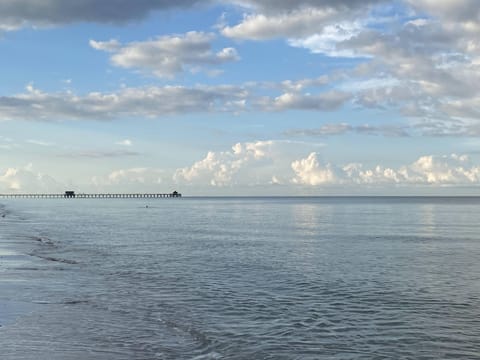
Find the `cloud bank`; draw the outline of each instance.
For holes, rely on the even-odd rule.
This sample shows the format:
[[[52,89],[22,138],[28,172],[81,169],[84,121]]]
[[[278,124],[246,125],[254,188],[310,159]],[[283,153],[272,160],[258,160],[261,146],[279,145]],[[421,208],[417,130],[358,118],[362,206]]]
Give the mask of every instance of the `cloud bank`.
[[[264,96],[245,85],[131,88],[107,94],[93,92],[83,96],[65,93],[34,93],[0,96],[0,119],[32,119],[35,111],[40,119],[109,119],[128,117],[159,117],[166,115],[199,112],[281,111],[292,110],[315,111],[333,111],[352,103],[361,108],[398,112],[410,121],[412,134],[432,136],[477,136],[480,132],[480,46],[479,38],[480,22],[478,2],[474,0],[366,1],[314,1],[232,0],[199,2],[194,0],[166,1],[140,1],[110,0],[95,2],[90,0],[66,1],[7,0],[0,2],[0,28],[13,29],[28,25],[60,25],[74,22],[123,23],[144,18],[151,12],[200,5],[232,5],[245,16],[236,23],[221,25],[220,32],[226,37],[253,41],[283,38],[291,46],[304,48],[316,54],[357,59],[359,63],[329,76],[326,84],[315,83],[315,79],[285,82],[283,92]],[[161,78],[171,78],[186,72],[204,71],[240,59],[234,47],[213,48],[214,34],[196,31],[178,35],[166,35],[147,40],[125,43],[114,40],[103,41],[91,40],[90,45],[97,50],[108,52],[112,65],[155,75]],[[302,82],[310,84],[311,92],[302,87]]]
[[[115,92],[110,93],[92,92],[82,96],[71,92],[47,93],[28,85],[27,92],[10,96],[0,96],[0,120],[25,120],[46,121],[69,120],[111,120],[134,117],[155,118],[160,118],[171,115],[178,115],[194,113],[234,113],[250,111],[260,111],[267,112],[297,110],[330,111],[337,109],[350,100],[350,95],[340,91],[328,91],[315,94],[296,92],[287,92],[277,96],[267,96],[258,91],[258,87],[267,86],[266,84],[248,84],[239,86],[227,85],[186,87],[182,86],[155,86],[132,88],[123,88]],[[282,84],[277,84],[280,89],[288,85]],[[288,86],[295,84],[289,81]]]
[[[340,167],[321,163],[318,158],[318,154],[313,152],[307,158],[301,159],[292,163],[292,168],[295,172],[294,183],[311,186],[326,185],[383,185],[387,184],[403,186],[426,185],[442,186],[451,185],[480,185],[480,167],[471,163],[467,155],[458,155],[454,154],[441,156],[426,155],[422,156],[412,163],[398,168],[392,168],[378,165],[373,168],[367,168],[363,165],[358,163],[348,164]]]
[[[148,167],[139,167],[113,170],[106,175],[98,175],[91,178],[89,183],[73,184],[79,188],[95,191],[102,190],[131,191],[158,191],[159,185],[163,188],[178,188],[188,192],[197,189],[216,189],[221,192],[227,189],[266,189],[267,193],[276,189],[281,189],[288,194],[317,191],[340,191],[345,194],[354,189],[374,189],[379,187],[390,192],[400,189],[413,192],[418,188],[438,189],[456,187],[480,188],[480,165],[476,164],[466,155],[427,155],[421,156],[408,164],[394,167],[384,163],[369,167],[359,163],[335,164],[324,160],[319,152],[315,151],[300,157],[296,154],[312,145],[276,140],[236,143],[229,151],[209,151],[205,157],[187,166],[172,170]],[[0,191],[5,192],[64,192],[65,185],[50,176],[33,170],[33,166],[29,165],[22,168],[9,167],[0,172]]]
[[[179,184],[188,185],[222,187],[244,185],[282,185],[294,188],[298,186],[317,187],[342,187],[347,189],[353,186],[368,186],[377,185],[397,187],[433,186],[433,187],[466,185],[471,186],[480,186],[480,165],[473,164],[468,156],[455,154],[438,156],[434,155],[421,156],[412,163],[395,168],[380,164],[370,168],[360,163],[350,163],[343,165],[337,165],[323,161],[318,152],[311,152],[307,157],[292,159],[286,143],[279,141],[259,141],[251,143],[239,143],[233,146],[230,151],[222,152],[209,152],[203,159],[196,162],[191,166],[179,169],[174,173],[174,181]]]

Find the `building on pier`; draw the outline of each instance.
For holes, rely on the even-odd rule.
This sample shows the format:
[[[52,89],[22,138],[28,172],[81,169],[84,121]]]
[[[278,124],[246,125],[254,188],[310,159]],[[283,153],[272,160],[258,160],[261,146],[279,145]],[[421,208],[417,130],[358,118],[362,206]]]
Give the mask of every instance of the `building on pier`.
[[[67,198],[75,198],[75,192],[73,191],[65,191],[64,197]]]

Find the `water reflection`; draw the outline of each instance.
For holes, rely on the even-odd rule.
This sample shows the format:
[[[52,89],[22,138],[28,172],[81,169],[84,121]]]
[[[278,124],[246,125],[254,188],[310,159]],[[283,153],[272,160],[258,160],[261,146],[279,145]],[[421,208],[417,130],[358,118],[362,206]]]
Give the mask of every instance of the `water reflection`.
[[[435,215],[436,217],[435,207],[437,207],[433,204],[425,204],[420,206],[419,207],[420,218],[419,221],[421,226],[420,229],[422,235],[424,236],[431,237],[435,235],[436,229],[436,220]]]
[[[302,203],[295,204],[290,207],[290,213],[297,233],[302,236],[314,236],[328,232],[335,226],[335,222],[333,218],[334,214],[332,207],[332,205],[315,203],[317,204]]]

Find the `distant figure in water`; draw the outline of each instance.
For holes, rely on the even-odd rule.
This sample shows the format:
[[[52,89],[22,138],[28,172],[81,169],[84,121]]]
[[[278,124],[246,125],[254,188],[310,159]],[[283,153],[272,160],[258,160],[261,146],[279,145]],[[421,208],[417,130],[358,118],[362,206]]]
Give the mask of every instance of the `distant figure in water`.
[[[148,205],[146,205],[146,208],[148,208]]]

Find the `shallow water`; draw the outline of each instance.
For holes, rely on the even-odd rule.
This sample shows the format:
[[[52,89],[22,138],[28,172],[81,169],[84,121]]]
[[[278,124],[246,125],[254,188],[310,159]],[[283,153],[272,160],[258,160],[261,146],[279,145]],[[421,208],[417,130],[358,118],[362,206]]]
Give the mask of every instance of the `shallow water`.
[[[43,200],[12,200],[5,202],[6,217],[0,220],[0,304],[27,304],[21,315],[0,328],[1,359],[375,359],[480,359],[480,198],[184,198],[179,199]]]

